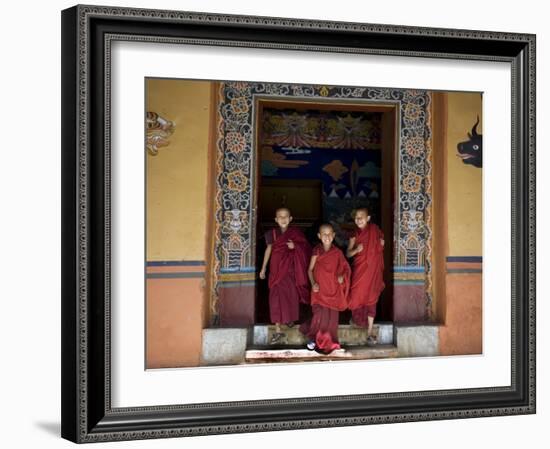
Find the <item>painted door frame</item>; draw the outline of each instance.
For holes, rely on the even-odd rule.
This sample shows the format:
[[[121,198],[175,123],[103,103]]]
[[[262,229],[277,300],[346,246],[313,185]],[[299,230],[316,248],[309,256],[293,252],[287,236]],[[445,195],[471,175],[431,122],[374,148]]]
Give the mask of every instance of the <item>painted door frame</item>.
[[[257,277],[255,264],[257,211],[257,169],[256,126],[259,101],[294,101],[318,103],[330,100],[332,108],[337,103],[378,106],[395,107],[397,112],[396,129],[398,134],[395,165],[395,209],[393,278],[393,321],[424,322],[429,321],[432,310],[431,290],[432,260],[432,200],[431,95],[430,91],[402,89],[244,82],[220,82],[217,96],[218,104],[216,128],[217,136],[215,152],[215,182],[213,199],[214,231],[213,259],[211,277],[212,287],[210,324],[223,327],[249,326],[254,324],[254,305]]]
[[[261,118],[265,107],[277,109],[303,109],[307,106],[315,110],[338,110],[346,112],[377,112],[382,113],[382,132],[390,132],[393,136],[389,139],[383,138],[381,153],[382,172],[381,177],[381,193],[383,200],[381,204],[381,227],[387,243],[391,243],[390,250],[384,250],[384,264],[385,300],[380,303],[381,311],[386,321],[393,321],[393,269],[395,245],[394,238],[394,228],[396,224],[397,213],[395,200],[397,188],[397,176],[398,170],[395,162],[398,158],[399,140],[398,120],[400,104],[396,101],[382,101],[374,102],[355,100],[343,100],[335,98],[322,99],[277,97],[269,96],[256,96],[254,104],[254,144],[255,162],[253,190],[252,198],[254,214],[251,228],[254,233],[252,240],[256,243],[261,236],[257,235],[259,227],[258,212],[259,190],[261,186]],[[259,260],[254,245],[253,260]],[[255,304],[257,304],[257,288],[255,293]],[[384,212],[384,208],[392,209]]]

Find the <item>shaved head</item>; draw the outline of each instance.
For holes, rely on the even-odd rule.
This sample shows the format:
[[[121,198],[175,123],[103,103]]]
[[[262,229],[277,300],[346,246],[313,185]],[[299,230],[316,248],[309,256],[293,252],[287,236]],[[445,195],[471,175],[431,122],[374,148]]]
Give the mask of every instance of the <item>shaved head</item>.
[[[289,217],[290,216],[292,215],[290,209],[286,207],[280,207],[275,210],[275,215],[276,217],[278,213],[284,211],[288,212]]]
[[[324,223],[320,225],[319,229],[319,233],[322,233],[323,230],[328,230],[332,232],[334,232],[334,227],[329,223]]]
[[[366,216],[369,216],[369,212],[368,208],[364,207],[356,209],[355,209],[352,214],[352,216],[354,219],[358,212],[364,212]]]

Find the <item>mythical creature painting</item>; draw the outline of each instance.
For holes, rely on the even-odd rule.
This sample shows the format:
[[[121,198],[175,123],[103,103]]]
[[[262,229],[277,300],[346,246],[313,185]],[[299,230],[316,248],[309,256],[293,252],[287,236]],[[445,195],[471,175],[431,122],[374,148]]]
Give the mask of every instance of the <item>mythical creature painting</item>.
[[[169,145],[169,138],[173,133],[176,125],[171,121],[164,118],[155,112],[148,111],[146,114],[146,127],[147,137],[146,146],[149,153],[154,156],[158,154],[159,148]]]
[[[482,167],[482,135],[477,133],[477,127],[479,123],[479,116],[472,129],[468,134],[469,141],[460,142],[457,146],[458,151],[457,156],[461,158],[464,164],[471,165],[480,168]]]

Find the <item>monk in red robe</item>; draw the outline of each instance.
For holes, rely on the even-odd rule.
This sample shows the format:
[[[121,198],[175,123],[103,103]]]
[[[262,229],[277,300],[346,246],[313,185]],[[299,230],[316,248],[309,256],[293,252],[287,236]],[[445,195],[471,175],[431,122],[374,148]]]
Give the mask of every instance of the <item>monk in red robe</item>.
[[[332,244],[335,236],[334,228],[329,223],[320,226],[318,236],[322,243],[314,248],[308,271],[312,288],[311,301],[313,315],[311,320],[301,325],[300,330],[309,340],[307,346],[311,350],[315,349],[320,352],[327,354],[340,347],[338,340],[338,332],[339,312],[348,308],[348,296],[350,285],[351,269],[342,251]]]
[[[373,334],[373,325],[376,314],[376,307],[380,294],[384,288],[383,275],[384,265],[383,254],[384,244],[383,233],[376,224],[369,223],[370,217],[367,209],[362,208],[355,211],[354,218],[357,228],[350,238],[346,256],[353,257],[353,266],[349,307],[352,311],[352,325],[368,328],[367,344],[373,345],[377,343],[377,339]]]
[[[275,219],[278,227],[266,232],[265,237],[267,245],[260,274],[260,279],[265,279],[267,266],[269,261],[269,278],[268,282],[269,290],[270,319],[276,326],[271,342],[276,344],[284,335],[281,331],[281,324],[292,326],[299,318],[299,302],[309,303],[309,286],[307,274],[307,267],[311,252],[310,246],[303,232],[297,228],[289,226],[292,220],[289,208],[280,208],[276,210]]]

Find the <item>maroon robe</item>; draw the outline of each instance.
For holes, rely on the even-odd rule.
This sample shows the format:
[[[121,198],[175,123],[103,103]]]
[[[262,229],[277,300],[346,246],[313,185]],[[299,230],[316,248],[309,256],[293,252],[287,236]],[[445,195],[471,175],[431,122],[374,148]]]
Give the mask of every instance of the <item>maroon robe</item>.
[[[350,286],[351,269],[344,255],[341,250],[333,245],[326,252],[321,244],[314,248],[313,255],[317,257],[313,271],[313,276],[315,280],[319,285],[319,292],[311,292],[311,305],[317,304],[332,310],[342,311],[348,308],[348,294]],[[338,276],[344,276],[344,281],[342,284],[338,283]]]
[[[349,308],[352,310],[354,322],[362,327],[368,325],[367,316],[375,317],[376,304],[385,285],[383,280],[384,260],[383,250],[384,248],[381,242],[383,238],[383,233],[376,224],[368,223],[363,230],[357,229],[352,237],[355,237],[355,245],[362,244],[364,249],[353,257],[353,267],[350,294]]]
[[[300,332],[307,337],[308,340],[315,341],[316,347],[323,352],[328,353],[336,349],[340,349],[340,345],[338,339],[339,312],[314,303],[312,310],[313,315],[311,319],[303,323],[300,327]]]
[[[309,340],[314,340],[318,349],[326,353],[340,348],[338,340],[338,325],[339,311],[345,310],[348,305],[348,295],[350,284],[351,269],[341,250],[333,246],[326,252],[321,244],[313,249],[313,256],[317,256],[312,274],[319,287],[319,292],[311,292],[311,300],[313,316],[310,322],[304,323],[299,329]],[[338,283],[338,276],[344,276],[343,284]]]
[[[268,285],[269,289],[270,318],[272,323],[288,323],[298,321],[299,317],[299,302],[309,303],[309,284],[307,274],[307,269],[311,251],[310,246],[303,233],[297,228],[289,227],[283,234],[279,227],[265,233],[266,242],[272,245]],[[290,240],[294,241],[294,249],[289,249],[286,243]]]

